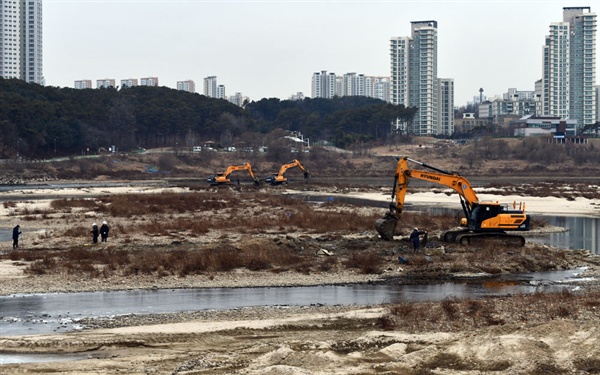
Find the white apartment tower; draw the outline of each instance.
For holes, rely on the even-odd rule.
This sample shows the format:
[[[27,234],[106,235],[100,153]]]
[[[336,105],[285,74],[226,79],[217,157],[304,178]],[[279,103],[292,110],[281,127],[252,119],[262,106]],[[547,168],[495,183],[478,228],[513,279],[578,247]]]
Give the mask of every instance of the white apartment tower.
[[[323,71],[319,72],[314,72],[312,79],[311,98],[333,98],[336,94],[336,77],[335,73],[327,73],[327,71]]]
[[[362,74],[352,73],[345,73],[342,80],[341,95],[339,96],[365,96],[366,81],[366,77]]]
[[[390,49],[391,57],[391,74],[390,78],[391,90],[391,100],[392,104],[399,105],[401,104],[407,107],[409,106],[408,95],[408,81],[409,61],[410,37],[392,37]]]
[[[409,70],[408,74],[409,80],[408,95],[410,107],[416,107],[419,109],[415,116],[413,124],[413,132],[418,135],[427,135],[436,134],[438,108],[437,53],[437,21],[417,21],[411,22],[412,38],[412,44],[409,53]]]
[[[438,81],[438,91],[439,95],[438,112],[438,126],[435,134],[448,136],[454,133],[454,79],[448,79],[440,78]]]
[[[430,135],[443,134],[438,118],[440,111],[439,107],[440,97],[438,90],[440,86],[437,74],[437,21],[411,21],[411,37],[397,37],[391,38],[390,46],[391,64],[391,99],[393,104],[402,104],[408,107],[417,107],[418,111],[415,116],[412,126],[412,133],[418,135]],[[453,90],[453,85],[446,85],[446,88]]]
[[[221,99],[226,99],[226,95],[225,86],[223,85],[218,85],[217,87],[217,91],[216,98]]]
[[[203,82],[204,86],[203,93],[204,95],[209,97],[216,98],[217,96],[217,77],[215,76],[209,76],[204,78]]]
[[[42,0],[0,0],[0,76],[4,78],[17,78],[33,83],[44,84],[42,70]]]
[[[596,14],[591,12],[591,7],[564,7],[563,12],[563,21],[552,23],[543,48],[542,106],[542,114],[550,116],[557,116],[563,119],[572,119],[577,120],[577,126],[581,128],[594,123],[597,117],[596,106],[597,97],[595,88],[596,74],[596,41],[597,21]]]
[[[20,41],[20,10],[21,0],[2,0],[0,3],[0,75],[4,78],[21,78],[21,62],[20,58],[21,54]]]
[[[43,71],[43,50],[42,46],[43,32],[42,27],[43,23],[42,16],[42,0],[21,0],[21,79],[31,83],[44,84]]]

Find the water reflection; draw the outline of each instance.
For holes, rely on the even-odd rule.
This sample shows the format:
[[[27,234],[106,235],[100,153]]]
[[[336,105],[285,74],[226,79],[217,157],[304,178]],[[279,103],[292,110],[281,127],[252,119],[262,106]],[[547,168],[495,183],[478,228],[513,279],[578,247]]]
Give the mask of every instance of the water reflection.
[[[375,305],[405,301],[439,300],[450,297],[463,298],[481,298],[493,295],[501,295],[534,292],[540,283],[502,282],[492,284],[474,283],[448,283],[432,285],[382,285],[364,284],[335,286],[331,285],[303,287],[243,288],[218,288],[155,290],[142,290],[110,292],[61,293],[47,294],[0,296],[0,335],[42,334],[80,329],[78,319],[85,317],[106,317],[129,314],[170,313],[192,311],[229,309],[257,306],[269,306],[286,305],[293,306],[316,305]],[[543,273],[535,275],[536,280],[547,280],[544,285],[557,285],[556,280],[573,278],[573,271]],[[557,288],[553,286],[548,286],[544,288]],[[516,281],[521,281],[518,275]]]
[[[527,240],[532,242],[541,243],[565,249],[584,249],[592,252],[597,255],[600,255],[600,218],[593,217],[573,216],[559,216],[553,215],[531,214],[532,218],[542,220],[551,225],[568,229],[563,232],[532,236],[527,234]],[[414,210],[427,212],[436,215],[448,214],[453,215],[458,215],[461,211],[453,209],[434,207],[417,207],[411,208]]]

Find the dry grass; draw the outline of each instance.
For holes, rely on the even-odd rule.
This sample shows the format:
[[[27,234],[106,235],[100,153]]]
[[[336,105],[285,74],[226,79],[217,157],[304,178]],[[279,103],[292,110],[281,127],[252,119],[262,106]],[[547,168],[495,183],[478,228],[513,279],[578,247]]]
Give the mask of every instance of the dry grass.
[[[426,302],[422,303],[402,302],[388,306],[388,313],[379,320],[381,328],[389,330],[395,329],[411,332],[455,332],[505,324],[509,322],[517,322],[538,324],[557,319],[576,319],[582,316],[597,315],[598,300],[600,296],[600,291],[588,291],[580,293],[575,293],[564,290],[560,292],[542,292],[505,297],[482,299],[445,299],[439,302]],[[586,364],[592,367],[600,364],[600,362]]]
[[[59,274],[63,273],[93,277],[125,276],[130,275],[148,275],[165,276],[172,275],[185,276],[191,274],[201,274],[213,272],[226,272],[238,268],[246,268],[252,271],[275,269],[279,272],[283,269],[288,269],[295,267],[313,269],[317,263],[315,257],[302,257],[290,250],[266,249],[247,249],[243,251],[229,244],[221,244],[203,250],[183,249],[162,250],[158,249],[130,250],[73,248],[65,250],[56,250],[40,252],[22,251],[15,251],[10,253],[10,260],[21,260],[32,262],[25,271],[31,274]]]

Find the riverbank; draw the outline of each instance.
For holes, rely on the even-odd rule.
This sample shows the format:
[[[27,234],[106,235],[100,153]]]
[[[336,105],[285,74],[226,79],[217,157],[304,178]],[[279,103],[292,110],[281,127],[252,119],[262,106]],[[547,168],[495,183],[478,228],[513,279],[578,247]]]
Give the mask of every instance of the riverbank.
[[[201,199],[246,199],[244,211],[234,214],[226,204],[220,209],[202,213],[192,212],[176,216],[168,212],[162,216],[155,213],[107,217],[108,215],[93,207],[73,207],[58,211],[51,203],[57,199],[72,200],[120,196],[130,197],[174,195],[184,197],[195,193],[187,187],[165,187],[155,183],[124,186],[121,181],[118,185],[105,183],[97,188],[92,185],[81,187],[56,185],[51,191],[55,199],[47,199],[48,189],[26,189],[0,193],[0,197],[22,195],[28,199],[8,200],[0,209],[0,226],[9,228],[20,223],[24,236],[20,243],[24,256],[39,255],[51,250],[80,248],[84,251],[100,251],[104,252],[153,250],[161,248],[168,251],[200,249],[221,244],[230,244],[242,251],[249,243],[256,248],[289,248],[301,254],[321,254],[314,257],[324,259],[346,257],[346,247],[369,249],[387,254],[381,257],[385,262],[377,273],[366,273],[360,269],[337,267],[322,271],[307,272],[256,270],[240,267],[228,272],[204,272],[182,276],[158,271],[150,274],[129,273],[125,275],[104,272],[102,277],[84,277],[70,269],[60,272],[28,272],[33,261],[7,259],[6,255],[13,252],[8,241],[3,245],[4,259],[0,259],[0,295],[31,293],[170,288],[282,286],[380,282],[416,275],[419,269],[427,269],[426,263],[413,267],[399,264],[396,257],[405,255],[409,248],[406,239],[407,233],[399,235],[395,242],[379,241],[369,221],[368,231],[344,231],[319,234],[297,228],[282,231],[273,224],[277,219],[264,220],[265,229],[249,231],[244,226],[244,217],[257,222],[259,215],[277,217],[282,207],[274,206],[272,211],[262,201],[275,192],[295,196],[309,195],[329,197],[329,207],[312,206],[317,210],[338,214],[337,219],[357,215],[381,216],[385,209],[369,207],[356,208],[337,203],[336,197],[351,198],[382,202],[390,202],[389,189],[367,190],[360,188],[317,188],[313,190],[273,189],[250,190],[220,189],[207,189]],[[554,197],[523,197],[494,195],[492,191],[478,190],[482,200],[506,202],[526,202],[526,211],[532,215],[577,213],[594,217],[599,215],[600,200],[582,198],[570,199]],[[208,215],[212,221],[223,217],[231,223],[227,228],[204,231],[201,235],[190,234],[189,229],[180,227],[180,234],[173,230],[152,234],[145,230],[137,230],[134,226],[152,222],[180,220]],[[558,249],[529,244],[525,248],[532,257],[543,258],[534,252],[546,252],[558,268],[588,266],[587,275],[597,275],[596,263],[586,251],[565,253]],[[418,206],[457,207],[457,196],[443,191],[423,191],[417,190],[407,195],[406,201]],[[88,226],[93,222],[101,223],[107,218],[112,228],[108,242],[91,245]],[[430,227],[430,245],[421,255],[435,259],[445,252],[443,244],[435,242],[435,235],[440,231]],[[501,258],[505,265],[489,264],[489,270],[521,271],[511,258]],[[569,229],[549,226],[534,228],[527,235],[551,233]],[[438,272],[435,279],[452,278],[454,274],[476,274],[463,266],[460,272]],[[422,218],[416,216],[407,225],[408,230],[417,224]]]
[[[600,364],[591,359],[600,358],[600,315],[595,296],[587,297],[580,291],[597,289],[600,260],[585,250],[566,250],[530,243],[519,249],[496,247],[472,250],[437,243],[433,237],[445,225],[422,215],[402,214],[406,221],[394,242],[380,241],[372,228],[372,218],[382,215],[382,208],[364,208],[333,202],[320,206],[280,198],[282,190],[207,189],[199,193],[183,188],[124,186],[60,190],[53,192],[55,199],[38,199],[37,192],[22,192],[28,199],[14,200],[0,207],[0,226],[10,228],[20,222],[25,234],[17,259],[6,258],[13,250],[5,242],[0,267],[0,296],[28,293],[219,287],[278,286],[393,282],[447,282],[530,270],[569,269],[587,265],[586,279],[557,297],[517,296],[481,301],[444,301],[440,303],[403,303],[379,306],[282,306],[152,315],[135,314],[82,321],[89,329],[79,332],[12,337],[0,336],[0,353],[85,353],[85,360],[2,365],[0,355],[0,372],[28,374],[149,374],[359,374],[403,374],[407,375],[484,373],[513,374],[587,373]],[[174,253],[181,259],[198,252],[244,255],[263,253],[272,263],[282,252],[293,256],[293,266],[273,265],[269,268],[254,270],[260,258],[227,271],[210,270],[187,274],[165,262],[147,272],[141,266],[148,266],[163,253]],[[457,197],[435,192],[414,192],[408,198],[412,204],[457,205]],[[389,201],[389,192],[336,187],[319,193]],[[432,241],[415,256],[406,238],[409,229],[416,225],[428,227]],[[108,243],[91,245],[89,231],[91,223],[107,220],[112,227]],[[574,207],[571,200],[561,198],[527,205],[527,212],[553,212],[557,206]],[[376,254],[357,260],[362,265],[377,259],[374,269],[347,266],[356,254]],[[596,200],[576,201],[577,207],[594,216]],[[110,211],[116,203],[122,211],[129,201],[134,202],[135,213]],[[62,194],[70,199],[57,206],[51,203]],[[109,262],[129,253],[128,263]],[[166,205],[174,209],[156,209],[158,198]],[[410,260],[409,264],[400,264],[399,255]],[[506,195],[489,200],[510,201]],[[2,317],[2,324],[9,324],[11,317]],[[203,208],[192,208],[200,200]],[[98,196],[85,202],[77,199]],[[196,225],[212,223],[200,229]]]

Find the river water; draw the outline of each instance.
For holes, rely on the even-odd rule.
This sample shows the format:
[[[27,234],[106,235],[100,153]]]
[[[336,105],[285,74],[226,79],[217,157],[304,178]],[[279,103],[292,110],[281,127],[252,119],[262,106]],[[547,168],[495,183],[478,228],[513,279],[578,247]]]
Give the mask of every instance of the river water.
[[[190,311],[230,309],[258,306],[353,305],[375,305],[405,301],[441,300],[448,297],[465,298],[478,298],[519,293],[529,293],[534,291],[567,287],[570,281],[576,280],[579,271],[571,270],[514,275],[507,279],[495,279],[494,283],[484,283],[480,280],[428,285],[393,285],[363,284],[298,287],[231,288],[170,289],[103,292],[59,293],[0,296],[0,336],[62,332],[81,329],[78,320],[85,317],[107,317],[129,314],[172,313]]]

